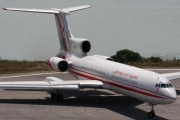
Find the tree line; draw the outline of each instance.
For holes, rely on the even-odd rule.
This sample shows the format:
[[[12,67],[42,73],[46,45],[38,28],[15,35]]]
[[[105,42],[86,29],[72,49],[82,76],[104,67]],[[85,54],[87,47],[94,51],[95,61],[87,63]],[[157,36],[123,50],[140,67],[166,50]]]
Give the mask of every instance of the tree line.
[[[131,50],[125,49],[117,51],[116,55],[111,56],[112,59],[117,62],[122,63],[138,62],[142,62],[140,63],[146,62],[147,64],[147,62],[151,63],[149,62],[154,63],[159,63],[167,61],[179,61],[180,63],[180,60],[175,58],[174,58],[171,60],[163,60],[162,58],[153,56],[146,58],[147,57],[143,57],[138,53]]]

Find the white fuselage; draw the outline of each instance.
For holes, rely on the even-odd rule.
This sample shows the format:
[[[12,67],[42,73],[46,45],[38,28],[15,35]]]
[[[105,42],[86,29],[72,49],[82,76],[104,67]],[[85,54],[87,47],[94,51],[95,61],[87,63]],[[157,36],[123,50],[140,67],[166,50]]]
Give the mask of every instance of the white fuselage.
[[[176,99],[176,92],[174,88],[175,87],[171,87],[165,88],[156,87],[155,88],[156,84],[161,83],[168,84],[171,82],[170,81],[158,74],[154,72],[130,66],[115,62],[101,59],[93,56],[76,56],[68,54],[66,59],[72,61],[73,64],[70,65],[68,71],[70,73],[77,77],[79,79],[85,79],[98,80],[104,83],[104,88],[107,89],[129,96],[136,98],[140,100],[155,104],[168,104],[173,103]]]
[[[62,9],[53,9],[49,10],[35,9],[29,9],[7,8],[2,8],[5,10],[17,11],[30,12],[41,13],[54,14],[56,22],[59,39],[60,45],[60,51],[55,58],[54,56],[48,60],[48,64],[54,69],[62,72],[67,71],[74,75],[79,79],[88,79],[101,81],[105,89],[108,89],[126,95],[154,104],[168,104],[173,103],[176,99],[176,92],[174,88],[171,84],[169,80],[159,74],[149,71],[134,67],[103,59],[93,56],[87,56],[86,53],[90,52],[91,46],[90,42],[85,39],[79,38],[74,38],[71,33],[68,26],[66,19],[66,15],[70,15],[71,11],[72,12],[92,7],[88,5],[84,5],[86,6],[81,6]],[[3,87],[12,87],[12,82],[7,85],[1,83]],[[47,83],[43,83],[45,87]],[[19,87],[17,86],[13,84],[14,87]],[[34,86],[32,86],[38,88],[40,87]],[[28,87],[30,86],[26,86],[26,88]],[[21,87],[23,86],[18,86]]]

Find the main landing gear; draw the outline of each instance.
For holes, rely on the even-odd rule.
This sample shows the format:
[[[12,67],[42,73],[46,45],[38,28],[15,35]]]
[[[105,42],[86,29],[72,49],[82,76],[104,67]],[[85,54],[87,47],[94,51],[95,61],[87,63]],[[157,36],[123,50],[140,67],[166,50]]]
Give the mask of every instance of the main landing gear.
[[[59,90],[52,92],[51,95],[51,100],[58,101],[63,101],[64,97]]]
[[[151,104],[151,109],[153,109],[149,112],[148,113],[148,117],[150,118],[154,118],[155,117],[155,113],[153,104]]]
[[[51,96],[51,100],[58,101],[63,101],[64,98],[62,94],[56,94],[52,93]]]

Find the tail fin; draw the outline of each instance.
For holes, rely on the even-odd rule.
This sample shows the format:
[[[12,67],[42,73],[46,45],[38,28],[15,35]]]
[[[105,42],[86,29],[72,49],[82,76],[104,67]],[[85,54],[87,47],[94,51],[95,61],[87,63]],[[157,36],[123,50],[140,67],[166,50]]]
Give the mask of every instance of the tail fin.
[[[72,36],[68,27],[65,15],[63,14],[55,14],[55,17],[57,29],[59,38],[60,46],[61,50],[70,51],[70,43],[69,38],[73,37]]]
[[[52,8],[51,10],[33,9],[26,9],[10,8],[2,8],[5,10],[15,11],[30,12],[40,13],[53,14],[55,15],[55,17],[57,28],[59,38],[60,46],[61,50],[70,51],[70,38],[73,38],[72,33],[71,35],[70,30],[67,23],[66,16],[66,15],[70,15],[71,12],[77,11],[91,7],[92,6],[86,5],[82,6],[74,7],[69,8],[61,9]]]

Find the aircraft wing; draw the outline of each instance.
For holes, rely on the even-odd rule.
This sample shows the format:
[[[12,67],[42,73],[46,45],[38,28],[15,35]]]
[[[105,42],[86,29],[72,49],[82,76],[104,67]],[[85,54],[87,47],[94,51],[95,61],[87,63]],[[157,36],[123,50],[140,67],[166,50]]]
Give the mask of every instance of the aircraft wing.
[[[51,90],[55,89],[66,90],[78,90],[84,88],[103,88],[103,83],[101,81],[95,80],[76,80],[68,81],[64,81],[58,78],[54,77],[47,77],[43,80],[45,81],[24,81],[8,82],[0,82],[0,88],[7,89],[15,89],[34,90]]]
[[[170,73],[160,74],[169,80],[173,80],[179,78],[180,78],[180,72],[176,72],[174,73]]]

